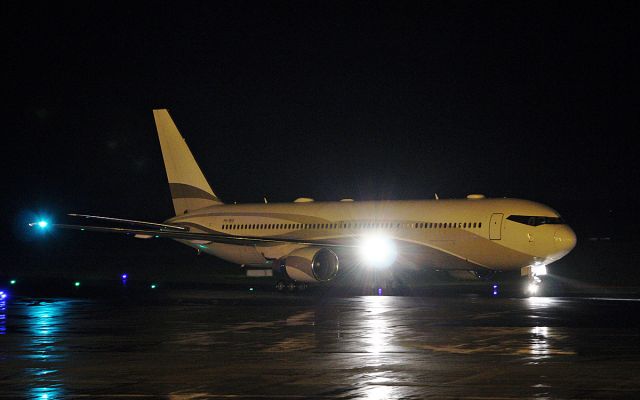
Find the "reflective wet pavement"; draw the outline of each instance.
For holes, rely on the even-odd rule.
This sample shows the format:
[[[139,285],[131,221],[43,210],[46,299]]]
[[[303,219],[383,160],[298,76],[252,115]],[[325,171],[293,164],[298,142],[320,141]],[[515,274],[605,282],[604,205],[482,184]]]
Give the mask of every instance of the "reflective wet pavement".
[[[537,398],[640,398],[640,301],[620,299],[533,298],[529,299],[484,298],[475,296],[448,298],[391,297],[315,298],[239,292],[182,292],[151,300],[12,299],[0,305],[0,398],[56,399],[61,398],[159,398],[182,399],[217,398],[354,398],[377,399],[410,398]]]

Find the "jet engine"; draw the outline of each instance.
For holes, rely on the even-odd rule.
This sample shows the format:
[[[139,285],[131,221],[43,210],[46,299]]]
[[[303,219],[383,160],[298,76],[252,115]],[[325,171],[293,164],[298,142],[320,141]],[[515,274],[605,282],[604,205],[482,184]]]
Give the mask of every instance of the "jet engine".
[[[325,282],[334,278],[338,271],[339,264],[337,255],[332,251],[326,248],[306,247],[291,252],[284,260],[284,269],[289,278],[299,282]]]

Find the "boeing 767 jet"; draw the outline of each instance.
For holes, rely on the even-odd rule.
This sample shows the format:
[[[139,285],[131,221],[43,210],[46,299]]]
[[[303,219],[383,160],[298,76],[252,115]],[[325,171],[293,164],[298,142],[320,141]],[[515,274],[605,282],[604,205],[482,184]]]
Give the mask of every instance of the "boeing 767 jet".
[[[465,271],[481,275],[493,271],[520,270],[529,280],[529,290],[534,295],[548,266],[568,254],[576,244],[576,236],[558,213],[548,206],[527,200],[503,198],[490,199],[480,195],[470,195],[463,199],[445,199],[398,201],[354,201],[349,199],[333,202],[317,202],[309,198],[300,198],[290,203],[224,204],[210,186],[167,110],[160,109],[153,111],[174,208],[176,215],[161,223],[76,214],[69,215],[109,224],[53,225],[60,228],[128,234],[140,238],[169,238],[230,262],[243,265],[249,270],[270,270],[279,277],[275,288],[279,290],[302,288],[311,283],[329,283],[341,271],[357,264],[374,268],[407,265],[457,272]],[[43,222],[31,224],[42,228]]]

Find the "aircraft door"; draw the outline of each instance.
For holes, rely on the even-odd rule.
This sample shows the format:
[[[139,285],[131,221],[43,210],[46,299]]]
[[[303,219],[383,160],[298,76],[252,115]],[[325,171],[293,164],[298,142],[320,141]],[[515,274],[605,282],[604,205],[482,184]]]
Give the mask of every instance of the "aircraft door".
[[[489,231],[490,240],[500,240],[501,238],[501,229],[503,217],[503,213],[495,213],[491,215],[490,226],[490,233]]]

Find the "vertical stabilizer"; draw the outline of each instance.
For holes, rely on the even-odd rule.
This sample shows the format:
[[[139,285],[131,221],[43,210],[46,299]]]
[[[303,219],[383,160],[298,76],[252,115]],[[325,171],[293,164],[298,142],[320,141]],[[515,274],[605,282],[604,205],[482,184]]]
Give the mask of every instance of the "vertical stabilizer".
[[[211,188],[199,167],[186,143],[166,109],[153,110],[154,117],[157,129],[166,171],[176,215],[181,215],[189,211],[209,206],[222,204]]]

